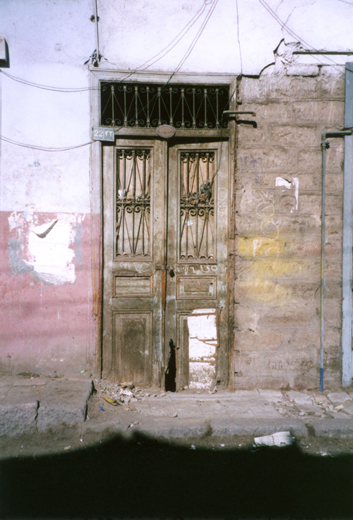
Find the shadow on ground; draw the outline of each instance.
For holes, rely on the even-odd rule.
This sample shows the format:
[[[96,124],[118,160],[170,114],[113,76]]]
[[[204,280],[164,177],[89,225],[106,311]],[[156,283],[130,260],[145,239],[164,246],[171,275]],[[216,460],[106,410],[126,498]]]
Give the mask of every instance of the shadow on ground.
[[[2,460],[0,465],[1,477],[0,507],[2,517],[103,517],[184,518],[241,517],[330,518],[353,518],[353,457],[349,455],[334,457],[311,456],[303,454],[296,446],[285,448],[263,448],[256,450],[231,450],[227,451],[175,446],[136,435],[128,440],[116,437],[96,446],[64,454]]]

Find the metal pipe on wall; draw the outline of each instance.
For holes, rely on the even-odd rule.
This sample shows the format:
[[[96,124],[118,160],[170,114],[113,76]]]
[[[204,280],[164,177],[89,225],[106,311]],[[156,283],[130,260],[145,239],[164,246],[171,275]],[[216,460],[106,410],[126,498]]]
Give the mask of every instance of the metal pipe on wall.
[[[97,56],[96,60],[97,60],[96,65],[98,68],[99,64],[100,58],[99,41],[99,37],[98,20],[98,6],[97,4],[98,0],[94,0],[95,14],[95,19],[96,39],[96,56]]]
[[[321,216],[321,260],[320,283],[320,357],[319,355],[320,363],[320,391],[323,392],[324,388],[324,301],[325,279],[325,244],[326,240],[325,223],[325,190],[326,168],[326,149],[330,148],[330,143],[325,139],[330,138],[341,138],[348,135],[352,135],[352,129],[347,130],[323,133],[321,141],[322,155],[322,190],[321,205],[322,209]]]

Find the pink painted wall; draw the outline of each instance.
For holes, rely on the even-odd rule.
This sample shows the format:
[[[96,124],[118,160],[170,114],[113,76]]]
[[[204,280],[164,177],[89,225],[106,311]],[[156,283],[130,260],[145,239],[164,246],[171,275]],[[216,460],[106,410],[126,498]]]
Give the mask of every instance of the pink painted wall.
[[[66,373],[74,374],[84,370],[90,371],[94,368],[95,336],[95,318],[93,314],[92,269],[92,235],[91,220],[89,214],[37,213],[29,216],[25,213],[0,212],[0,299],[1,303],[0,318],[0,371],[4,373],[34,372],[39,374]],[[33,237],[41,246],[59,226],[70,231],[70,242],[67,248],[68,258],[72,258],[68,278],[57,276],[57,269],[50,267],[55,275],[41,273],[42,267],[37,265],[30,242],[31,233],[47,229],[54,221],[58,221],[44,238]],[[47,247],[55,262],[55,241],[52,241],[53,248]]]

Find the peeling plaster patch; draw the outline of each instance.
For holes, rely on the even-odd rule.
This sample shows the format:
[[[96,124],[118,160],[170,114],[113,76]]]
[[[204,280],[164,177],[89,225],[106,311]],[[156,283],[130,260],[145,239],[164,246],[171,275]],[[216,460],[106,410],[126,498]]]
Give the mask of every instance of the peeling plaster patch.
[[[11,274],[23,274],[28,272],[33,274],[34,269],[33,267],[20,258],[21,248],[21,241],[16,238],[11,238],[9,241],[9,245],[8,249],[10,269],[11,269]]]
[[[81,237],[82,233],[81,224],[86,215],[77,214],[60,214],[54,219],[44,224],[38,225],[41,219],[39,214],[35,213],[35,209],[31,207],[22,212],[13,212],[8,219],[10,231],[16,235],[10,239],[8,249],[11,274],[23,274],[27,272],[31,273],[35,280],[48,284],[59,285],[67,283],[74,283],[76,278],[73,259],[77,251],[80,269],[83,260],[82,256]],[[75,251],[71,248],[75,245]]]
[[[83,258],[82,239],[83,231],[82,226],[82,222],[80,221],[77,226],[75,234],[74,242],[74,246],[76,263],[76,268],[80,271],[83,267]]]
[[[285,187],[286,189],[290,189],[294,188],[295,191],[294,194],[296,200],[296,204],[295,205],[291,210],[290,212],[293,213],[293,211],[297,211],[298,209],[299,188],[299,180],[298,178],[294,178],[293,177],[292,182],[286,180],[281,177],[277,177],[276,180],[276,187],[281,186]]]
[[[216,350],[218,345],[216,317],[216,309],[196,309],[188,316],[189,342],[189,388],[195,388],[204,389],[211,388],[214,383],[216,375]]]
[[[75,268],[72,262],[75,252],[69,247],[72,242],[71,229],[71,224],[67,221],[58,219],[53,222],[32,228],[29,237],[28,246],[29,254],[32,258],[31,263],[35,271],[44,282],[57,285],[65,283],[74,283],[76,278],[75,273]]]

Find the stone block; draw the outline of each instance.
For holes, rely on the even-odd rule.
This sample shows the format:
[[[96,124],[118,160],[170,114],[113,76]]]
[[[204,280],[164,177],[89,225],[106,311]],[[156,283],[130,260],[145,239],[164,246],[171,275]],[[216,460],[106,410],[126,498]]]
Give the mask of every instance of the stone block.
[[[246,172],[267,172],[272,171],[277,172],[281,172],[281,176],[285,172],[291,172],[297,168],[297,156],[298,152],[292,148],[287,148],[280,146],[266,146],[265,150],[257,147],[250,150],[243,150],[239,149],[237,163],[239,171]]]
[[[327,172],[326,179],[326,191],[327,195],[334,194],[342,198],[343,188],[344,182],[343,171],[339,170],[336,169],[336,170]]]
[[[263,397],[268,401],[274,403],[280,402],[283,400],[283,396],[281,391],[271,390],[262,389],[258,389],[259,394]]]
[[[4,402],[0,402],[0,436],[15,436],[23,434],[34,433],[36,430],[36,421],[38,405],[38,401],[34,399],[29,398],[24,402],[19,402],[16,400],[8,399]]]
[[[159,419],[156,423],[152,424],[138,425],[134,430],[148,436],[163,438],[173,438],[177,439],[188,438],[196,438],[205,436],[209,429],[208,425],[202,421],[188,420],[178,421],[173,424],[170,420]]]
[[[344,100],[345,84],[345,78],[344,73],[342,67],[342,71],[337,71],[337,68],[331,67],[323,67],[320,74],[319,85],[320,97],[327,99],[339,99]]]
[[[267,101],[282,100],[311,99],[316,99],[320,97],[319,78],[305,77],[281,76],[268,76],[259,79],[243,78],[240,84],[239,95],[243,102],[259,103],[263,103]]]
[[[292,104],[289,102],[285,102],[277,103],[274,102],[270,103],[258,104],[246,103],[246,110],[253,111],[257,114],[256,115],[255,119],[258,125],[258,129],[262,129],[270,123],[275,123],[279,124],[290,123],[292,119]]]
[[[302,192],[299,197],[299,203],[298,201],[299,211],[301,214],[316,215],[318,216],[321,215],[321,196],[319,193],[311,192]]]
[[[310,420],[310,424],[314,429],[316,437],[338,437],[340,438],[353,437],[353,419],[347,418],[348,419],[343,419],[338,419],[314,420]]]
[[[301,405],[310,405],[312,404],[312,400],[311,396],[302,392],[294,391],[288,391],[287,394],[290,400],[294,401],[296,404]]]
[[[271,137],[269,140],[277,144],[285,146],[303,147],[314,146],[318,145],[321,140],[321,136],[319,130],[316,128],[301,126],[272,126],[271,129]]]
[[[330,148],[326,151],[326,169],[328,175],[332,171],[338,171],[343,172],[344,168],[344,139],[329,139],[330,144]]]
[[[337,405],[345,403],[347,401],[352,401],[352,399],[347,392],[335,392],[334,393],[330,393],[327,395],[328,399],[334,404],[338,404]]]
[[[298,171],[303,172],[310,172],[315,174],[319,174],[318,180],[321,180],[322,162],[322,155],[320,149],[315,150],[311,149],[304,149],[298,151]]]
[[[255,214],[254,207],[244,205],[241,212],[237,213],[236,218],[236,231],[239,236],[250,236],[257,237],[266,236],[271,237],[278,232],[283,236],[289,236],[301,245],[297,246],[298,257],[304,254],[308,255],[315,254],[319,254],[320,248],[309,245],[313,242],[320,240],[320,231],[321,227],[318,219],[313,219],[311,215],[302,215],[297,212],[289,214],[281,214],[280,219],[275,218],[273,222],[261,218]],[[340,221],[332,217],[331,230],[337,230]],[[303,242],[303,235],[307,240]]]
[[[289,419],[280,417],[273,419],[258,419],[215,419],[210,423],[212,431],[212,437],[219,437],[241,435],[251,435],[256,436],[269,435],[279,431],[290,431],[293,436],[297,438],[305,437],[307,434],[307,429],[302,421],[295,419]]]
[[[270,128],[265,125],[255,128],[249,125],[239,123],[237,126],[237,147],[243,149],[252,148],[250,147],[271,144],[271,139]]]
[[[315,99],[319,97],[318,78],[302,77],[284,77],[286,76],[278,78],[273,77],[271,78],[267,78],[267,89],[266,93],[268,99],[289,99],[293,100],[298,99]]]
[[[353,416],[353,401],[345,401],[343,404],[344,408],[342,409],[342,413],[343,412],[349,415],[349,416]]]
[[[319,69],[318,65],[306,64],[295,64],[291,65],[286,65],[286,75],[289,76],[313,77],[315,77],[319,75],[319,73],[320,69]]]
[[[58,379],[50,381],[46,387],[45,394],[40,402],[40,407],[38,413],[38,431],[45,431],[49,429],[54,429],[61,425],[72,426],[85,422],[87,405],[88,400],[93,388],[91,380]]]
[[[325,123],[331,125],[344,125],[344,103],[340,101],[303,101],[293,103],[292,107],[293,115],[293,120],[299,123]]]
[[[336,234],[336,233],[340,233],[342,232],[342,228],[343,222],[342,214],[338,214],[334,215],[327,215],[326,218],[326,231],[327,235]]]

